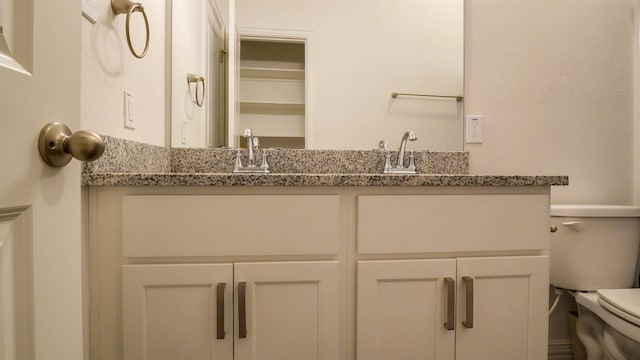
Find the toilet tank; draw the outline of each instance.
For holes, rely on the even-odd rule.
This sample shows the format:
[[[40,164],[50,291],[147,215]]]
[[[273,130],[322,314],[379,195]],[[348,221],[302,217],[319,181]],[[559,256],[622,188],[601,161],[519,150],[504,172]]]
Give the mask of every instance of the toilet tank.
[[[640,206],[593,205],[551,205],[551,226],[557,226],[557,231],[551,233],[550,250],[550,283],[557,287],[584,291],[609,288],[631,288],[635,282],[640,244]]]

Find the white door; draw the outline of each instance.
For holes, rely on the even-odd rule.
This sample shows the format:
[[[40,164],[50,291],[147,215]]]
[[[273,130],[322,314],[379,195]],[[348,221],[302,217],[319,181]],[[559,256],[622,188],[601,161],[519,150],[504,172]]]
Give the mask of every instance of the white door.
[[[448,291],[455,292],[456,259],[427,260],[358,261],[357,270],[357,360],[375,359],[380,360],[410,359],[421,360],[453,360],[455,344],[455,295]]]
[[[470,258],[458,259],[458,311],[459,316],[456,332],[456,360],[493,359],[519,359],[524,360],[547,359],[548,297],[548,256],[520,256],[518,257]]]
[[[51,169],[41,161],[37,151],[37,138],[40,130],[46,123],[54,121],[64,122],[73,130],[78,130],[80,123],[80,0],[2,0],[0,4],[0,26],[7,46],[0,45],[0,240],[0,263],[0,308],[0,359],[83,359],[83,307],[82,296],[80,163],[76,160],[63,169]],[[4,266],[10,262],[16,266]]]
[[[233,264],[163,264],[161,265],[123,265],[122,305],[123,360],[174,360],[178,359],[201,360],[233,360]]]
[[[339,327],[340,311],[339,280],[339,263],[335,261],[310,261],[301,262],[235,263],[234,268],[234,280],[236,284],[235,353],[235,360],[277,359],[282,360],[339,360]]]

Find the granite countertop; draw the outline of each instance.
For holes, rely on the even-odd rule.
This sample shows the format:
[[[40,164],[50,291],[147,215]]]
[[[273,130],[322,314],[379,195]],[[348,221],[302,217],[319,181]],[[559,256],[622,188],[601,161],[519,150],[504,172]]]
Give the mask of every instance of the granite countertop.
[[[232,174],[235,151],[219,149],[171,149],[109,137],[105,137],[106,151],[101,159],[84,165],[82,175],[82,184],[88,186],[545,186],[568,185],[568,176],[475,175],[468,174],[468,152],[416,152],[416,162],[421,173],[417,175],[380,174],[385,157],[378,151],[326,150],[274,150],[269,153],[272,174]]]
[[[93,186],[537,186],[568,185],[568,176],[507,176],[456,174],[430,174],[408,175],[383,174],[258,174],[207,173],[99,173],[83,175],[83,184]]]

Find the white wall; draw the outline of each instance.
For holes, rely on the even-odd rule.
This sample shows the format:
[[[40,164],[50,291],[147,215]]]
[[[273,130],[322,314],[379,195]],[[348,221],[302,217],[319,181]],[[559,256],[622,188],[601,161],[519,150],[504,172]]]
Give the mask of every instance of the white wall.
[[[103,134],[156,145],[167,145],[165,98],[165,0],[141,0],[149,19],[150,31],[150,43],[147,55],[142,59],[137,59],[130,53],[125,36],[125,23],[126,15],[115,16],[111,10],[110,0],[92,0],[97,10],[97,24],[93,25],[83,18],[82,25],[81,94],[81,123],[83,128],[88,128]],[[133,93],[136,130],[124,129],[123,102],[123,90],[127,90]],[[131,22],[132,41],[138,52],[141,52],[144,45],[144,24],[140,13],[135,13]]]
[[[470,153],[471,173],[496,174],[565,174],[570,176],[570,186],[552,188],[552,203],[604,203],[631,204],[634,200],[634,60],[633,10],[631,0],[562,0],[552,1],[474,0],[465,2],[465,113],[485,115],[483,144],[464,146]]]

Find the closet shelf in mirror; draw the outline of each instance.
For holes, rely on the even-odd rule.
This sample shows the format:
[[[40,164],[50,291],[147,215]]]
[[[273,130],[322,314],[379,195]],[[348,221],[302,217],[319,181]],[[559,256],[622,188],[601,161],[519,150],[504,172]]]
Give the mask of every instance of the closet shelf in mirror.
[[[304,117],[300,117],[283,115],[279,116],[268,116],[250,115],[241,114],[241,122],[243,127],[249,128],[253,129],[253,133],[261,138],[265,136],[278,137],[305,137]]]
[[[280,149],[305,149],[305,136],[285,135],[272,136],[268,135],[259,136],[261,149],[264,150],[266,149],[271,152],[276,151]],[[241,137],[236,137],[237,141],[241,141]],[[270,153],[272,154],[267,156],[273,156],[275,153]]]
[[[283,68],[261,67],[240,67],[240,77],[245,78],[253,78],[276,79],[285,79],[304,80],[305,76],[305,73],[304,69],[291,69]]]
[[[304,103],[296,102],[265,101],[264,101],[240,101],[240,111],[249,113],[259,111],[285,112],[286,113],[304,113],[305,105]]]

